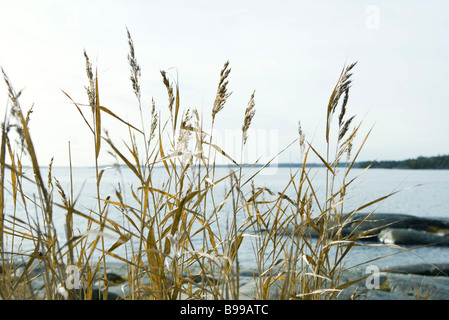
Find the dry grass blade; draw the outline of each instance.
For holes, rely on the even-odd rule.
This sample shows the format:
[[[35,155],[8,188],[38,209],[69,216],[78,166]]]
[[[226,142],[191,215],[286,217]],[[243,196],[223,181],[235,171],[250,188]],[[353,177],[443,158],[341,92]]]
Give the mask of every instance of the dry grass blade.
[[[96,71],[95,84],[95,107],[94,111],[95,123],[95,136],[96,140],[95,147],[95,153],[97,159],[98,157],[100,152],[101,144],[101,113],[99,97],[98,78],[98,74]]]
[[[162,292],[163,286],[162,272],[163,268],[163,260],[157,246],[157,242],[155,237],[153,228],[150,226],[148,229],[148,234],[146,239],[147,243],[147,249],[146,249],[148,261],[148,266],[150,274],[150,280],[152,285],[152,289],[156,292],[155,297],[161,299],[163,296]]]
[[[128,127],[131,128],[141,134],[143,134],[143,131],[134,126],[128,122],[124,120],[109,109],[104,106],[103,106],[95,104],[92,106],[92,110],[99,109],[99,111],[103,111],[124,124]],[[94,130],[83,114],[81,109],[80,106],[90,106],[85,104],[77,103],[63,90],[62,91],[72,102],[76,107],[79,112],[83,118],[83,119],[88,126],[91,132],[94,133]]]
[[[174,129],[176,129],[178,116],[180,105],[180,99],[179,86],[177,82],[176,85],[176,93],[175,108],[174,125]]]
[[[89,128],[92,134],[94,134],[94,131],[90,124],[85,117],[81,109],[77,103],[70,97],[70,95],[63,90],[62,91],[72,102],[76,107],[86,124]]]
[[[209,142],[205,141],[203,141],[203,143],[209,145],[219,152],[221,154],[227,158],[234,164],[239,167],[241,166],[225,152],[218,146]]]
[[[5,174],[5,168],[6,148],[7,138],[6,127],[7,125],[5,120],[1,125],[2,129],[2,136],[0,154],[0,161],[1,165],[0,172],[0,246],[2,262],[4,259],[3,253],[4,251],[4,237],[3,233],[4,227],[4,203],[5,205],[4,196]],[[12,179],[12,180],[14,184],[14,179]]]
[[[167,197],[171,198],[176,201],[177,204],[179,201],[179,199],[175,196],[171,194],[170,193],[163,190],[158,189],[153,187],[144,186],[137,189],[142,190],[143,190],[160,193],[161,194]]]
[[[111,252],[127,242],[131,239],[131,235],[129,234],[121,234],[119,239],[107,250],[108,253],[112,253]]]
[[[309,142],[308,144],[309,146],[314,153],[318,156],[321,161],[332,174],[333,175],[335,175],[335,173],[334,171],[328,162],[324,159],[323,158],[312,146]]]
[[[127,122],[118,116],[110,110],[107,108],[103,106],[97,106],[97,108],[106,113],[110,115],[124,124],[130,128],[131,128],[139,133],[143,134],[143,132],[139,129]]]
[[[139,179],[143,182],[144,180],[139,171],[121,152],[117,149],[110,139],[106,138],[104,138],[105,140],[113,150],[120,158],[120,159],[124,161],[125,163]]]
[[[159,146],[159,152],[161,159],[165,159],[165,155],[162,143],[162,135],[160,131],[159,132],[159,140],[158,138]],[[169,176],[171,175],[170,168],[169,170],[168,162],[166,160],[162,160],[162,161],[167,172]],[[159,125],[159,130],[161,130],[161,128]]]

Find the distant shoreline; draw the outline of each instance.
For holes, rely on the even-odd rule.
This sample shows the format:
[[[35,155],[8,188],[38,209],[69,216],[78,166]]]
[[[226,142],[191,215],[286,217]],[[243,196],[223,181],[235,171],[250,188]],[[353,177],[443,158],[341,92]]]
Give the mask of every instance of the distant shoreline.
[[[445,170],[449,169],[449,155],[445,155],[441,156],[425,157],[420,157],[412,159],[408,159],[400,161],[372,161],[358,162],[357,165],[358,168],[365,168],[369,165],[371,165],[370,169],[371,168],[396,169],[424,169]]]
[[[420,170],[424,169],[433,170],[449,170],[449,155],[445,155],[441,156],[424,157],[395,161],[396,160],[368,161],[362,161],[353,163],[353,168],[360,169],[364,169],[370,166],[370,169],[403,169]],[[302,167],[302,163],[274,163],[265,167],[292,168],[297,168]],[[240,167],[247,168],[253,167],[256,168],[261,168],[265,166],[265,164],[253,164],[243,163]],[[215,164],[215,168],[238,168],[237,164]],[[319,168],[325,164],[317,162],[318,163],[307,163],[306,168],[315,167]],[[343,162],[338,165],[338,167],[347,167],[351,164],[347,162]],[[93,166],[72,166],[75,168],[96,168]],[[100,165],[99,168],[103,169],[114,165]],[[65,168],[69,166],[56,166],[54,167]],[[120,168],[126,168],[126,165],[122,164]],[[164,168],[163,164],[154,167],[159,167]],[[40,166],[43,168],[48,168],[48,166]],[[23,166],[24,168],[28,168],[28,166]]]

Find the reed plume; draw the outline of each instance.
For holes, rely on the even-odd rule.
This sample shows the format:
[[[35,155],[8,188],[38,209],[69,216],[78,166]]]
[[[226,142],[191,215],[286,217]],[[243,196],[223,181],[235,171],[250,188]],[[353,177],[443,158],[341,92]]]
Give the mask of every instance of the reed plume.
[[[351,78],[352,74],[350,72],[356,64],[356,62],[348,66],[343,68],[343,69],[332,93],[330,97],[327,109],[327,114],[326,137],[326,142],[329,143],[329,138],[332,116],[335,112],[339,102],[341,95],[345,94],[344,100],[342,106],[342,108],[339,119],[339,124],[342,125],[343,123],[343,118],[346,112],[346,106],[348,99],[349,89],[352,82]]]
[[[90,106],[92,107],[92,112],[94,112],[94,108],[96,101],[96,96],[95,83],[92,69],[92,65],[86,52],[86,50],[84,50],[84,54],[86,66],[86,72],[89,82],[89,86],[85,86],[85,90],[86,90]]]
[[[245,111],[244,120],[242,128],[242,138],[243,144],[247,144],[246,143],[248,136],[248,131],[250,127],[253,118],[255,114],[255,102],[254,100],[255,90],[252,94],[247,107]]]
[[[129,28],[126,28],[128,40],[129,49],[130,51],[128,55],[128,60],[131,70],[131,74],[130,78],[134,94],[135,94],[139,102],[141,99],[140,81],[139,81],[141,74],[141,70],[139,65],[135,56],[135,50],[133,41],[130,33],[128,29]]]
[[[215,120],[216,114],[222,110],[226,101],[232,93],[227,91],[227,86],[229,82],[227,79],[231,71],[231,68],[229,68],[229,61],[226,61],[220,73],[220,77],[217,91],[216,96],[212,110],[212,124],[213,124]]]
[[[170,112],[170,114],[173,118],[173,107],[175,99],[174,95],[173,86],[169,80],[167,76],[167,75],[166,71],[162,70],[160,72],[162,76],[163,80],[163,84],[164,84],[167,90],[169,101],[168,107]]]

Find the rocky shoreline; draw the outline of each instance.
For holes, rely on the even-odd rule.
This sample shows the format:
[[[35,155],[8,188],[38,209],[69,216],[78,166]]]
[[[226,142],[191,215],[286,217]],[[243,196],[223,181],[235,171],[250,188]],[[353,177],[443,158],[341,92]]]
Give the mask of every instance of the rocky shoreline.
[[[339,283],[353,283],[339,293],[337,300],[415,300],[419,299],[440,300],[449,300],[449,260],[448,263],[428,263],[405,265],[391,265],[372,270],[366,265],[342,271]],[[369,220],[360,225],[358,223],[366,218],[365,213],[352,216],[343,233],[360,232],[376,229],[371,240],[386,243],[413,245],[426,244],[449,246],[449,221],[441,219],[434,219],[420,218],[408,215],[386,214],[373,214]],[[128,272],[128,266],[122,263],[107,263],[108,291],[108,300],[127,299],[130,291],[127,278]],[[240,277],[240,299],[249,300],[255,297],[256,287],[254,279],[258,275],[254,269],[241,270]],[[45,299],[46,293],[43,272],[40,268],[36,268],[27,276],[31,279],[29,283],[34,299]],[[94,285],[93,299],[98,299],[101,295],[101,289],[98,283]],[[270,292],[270,299],[277,299],[276,285],[272,285]],[[149,284],[149,279],[143,278],[142,284]],[[23,271],[24,267],[17,267],[17,274]],[[191,279],[197,282],[201,282],[201,277]],[[104,274],[100,267],[99,274]],[[65,292],[59,292],[63,297]]]
[[[359,234],[369,232],[369,237],[364,235],[365,240],[388,244],[409,245],[420,245],[449,246],[449,219],[437,218],[427,218],[404,214],[376,213],[371,214],[365,213],[355,213],[346,220],[341,232],[343,236]],[[316,232],[311,227],[311,235],[314,237],[318,236]],[[294,228],[288,228],[286,233],[294,233]]]
[[[350,287],[343,291],[339,298],[343,300],[350,298],[351,290],[358,286],[358,290],[354,297],[357,300],[449,300],[449,264],[439,264],[435,265],[429,264],[418,264],[414,265],[408,265],[382,268],[379,273],[378,287],[371,287],[372,283],[369,278],[357,284]],[[356,279],[364,273],[366,274],[366,269],[358,269],[343,274],[342,280],[350,281]]]
[[[353,232],[361,232],[369,230],[376,229],[376,231],[372,232],[373,237],[371,238],[380,242],[388,244],[411,245],[424,245],[449,246],[449,220],[440,218],[417,217],[412,215],[402,214],[374,213],[369,216],[367,213],[356,213],[348,219],[348,226],[343,229],[343,234],[349,234]]]
[[[384,267],[373,273],[368,267],[361,267],[343,271],[340,277],[340,284],[355,282],[339,293],[337,300],[418,300],[422,299],[431,300],[449,300],[449,263],[447,264],[422,264]],[[127,279],[127,266],[120,263],[108,264],[108,300],[117,300],[129,298],[129,287]],[[247,270],[240,275],[240,300],[252,300],[256,295],[256,287],[254,279],[255,272]],[[37,268],[29,275],[34,279],[29,283],[33,291],[34,298],[38,300],[45,299],[46,291],[42,275]],[[102,297],[102,292],[97,282],[94,286],[92,299],[96,300]],[[274,284],[270,290],[270,299],[277,299],[278,290]],[[149,278],[141,284],[149,284]],[[60,291],[62,299],[65,292]],[[202,279],[195,279],[197,283]]]

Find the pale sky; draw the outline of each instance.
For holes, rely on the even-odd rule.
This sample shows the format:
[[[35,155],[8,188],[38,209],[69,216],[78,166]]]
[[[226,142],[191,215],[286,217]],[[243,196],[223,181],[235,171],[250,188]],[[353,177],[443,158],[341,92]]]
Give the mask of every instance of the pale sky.
[[[348,1],[134,1],[2,1],[0,5],[0,66],[6,71],[16,90],[24,89],[21,103],[25,111],[34,103],[30,127],[41,165],[46,165],[55,156],[55,165],[67,165],[69,140],[71,144],[73,165],[93,165],[92,138],[80,115],[61,90],[67,91],[77,102],[88,103],[84,88],[87,82],[83,52],[84,48],[99,73],[101,103],[127,120],[139,125],[137,104],[129,81],[128,50],[126,26],[133,37],[137,58],[142,70],[142,87],[144,107],[147,111],[153,97],[159,110],[166,110],[167,97],[159,70],[166,70],[179,79],[182,107],[198,108],[208,123],[222,65],[229,59],[232,70],[229,79],[228,90],[233,92],[224,108],[217,116],[217,131],[225,136],[228,130],[241,129],[245,109],[251,94],[255,89],[256,113],[251,127],[262,132],[275,132],[277,148],[281,149],[297,137],[298,120],[307,137],[320,152],[324,150],[324,130],[327,102],[343,66],[356,61],[347,113],[357,115],[356,121],[363,121],[361,135],[374,128],[359,160],[396,160],[449,153],[449,108],[446,91],[449,86],[448,1]],[[121,138],[128,141],[127,132],[115,121],[108,121],[105,115],[104,124],[119,144]],[[6,86],[2,80],[0,87],[0,113],[3,118],[7,104]],[[297,160],[296,149],[283,154],[280,162]],[[111,160],[103,149],[105,164]],[[255,130],[249,139],[255,139]]]

